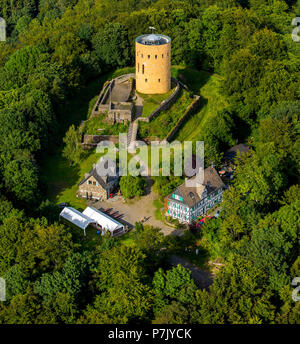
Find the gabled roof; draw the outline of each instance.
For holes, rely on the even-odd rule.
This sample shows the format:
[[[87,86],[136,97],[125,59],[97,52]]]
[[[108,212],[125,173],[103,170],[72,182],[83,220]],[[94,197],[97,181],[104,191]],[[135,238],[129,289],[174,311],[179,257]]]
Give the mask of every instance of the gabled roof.
[[[83,214],[77,210],[71,207],[65,207],[60,214],[60,217],[64,218],[78,227],[84,230],[92,223],[94,223],[96,222],[92,219]]]
[[[209,195],[217,190],[224,187],[225,185],[220,177],[214,167],[209,167],[204,170],[204,183],[197,188],[195,187],[187,187],[185,183],[181,184],[173,193],[181,195],[183,199],[181,202],[173,199],[172,194],[167,197],[171,200],[182,203],[192,207],[201,201],[202,197],[199,196],[199,193],[201,196],[206,189],[208,195]],[[192,181],[196,176],[189,179]]]
[[[96,179],[99,184],[104,188],[106,188],[106,183],[103,179],[103,178],[99,176],[96,170],[96,169],[93,168],[80,182],[78,185],[79,186],[83,184],[92,176]]]
[[[248,146],[244,144],[240,144],[236,145],[227,150],[224,154],[224,158],[228,159],[233,161],[236,156],[238,151],[241,153],[245,153],[249,152],[250,149],[249,146]]]
[[[106,214],[98,210],[93,207],[87,207],[83,212],[84,215],[91,219],[98,224],[102,226],[102,228],[106,229],[112,232],[113,231],[119,228],[125,227],[122,224],[117,221]]]
[[[94,165],[92,170],[82,179],[78,185],[79,186],[86,182],[92,175],[100,185],[105,189],[107,188],[107,183],[108,183],[114,179],[116,177],[107,176],[103,176],[103,177],[98,174],[96,167],[96,165]],[[118,174],[118,168],[117,170],[117,176]]]

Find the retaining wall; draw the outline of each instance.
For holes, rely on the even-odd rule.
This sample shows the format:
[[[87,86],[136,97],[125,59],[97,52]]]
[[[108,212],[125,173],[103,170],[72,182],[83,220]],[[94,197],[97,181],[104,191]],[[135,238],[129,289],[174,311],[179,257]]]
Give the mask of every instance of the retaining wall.
[[[156,109],[147,117],[144,118],[146,119],[142,121],[144,121],[148,122],[148,123],[156,117],[163,111],[168,110],[175,101],[179,95],[181,91],[181,85],[176,79],[172,78],[172,82],[176,84],[176,86],[175,90],[169,98],[162,102],[162,104]],[[142,116],[138,119],[141,120]]]
[[[119,135],[83,135],[82,140],[82,145],[84,149],[88,149],[96,147],[100,142],[107,141],[111,142],[115,144],[119,143]]]
[[[186,110],[184,114],[182,116],[178,121],[174,128],[171,129],[167,136],[163,141],[167,141],[170,142],[174,137],[177,133],[180,128],[184,122],[191,114],[197,110],[200,104],[200,101],[201,97],[199,96],[195,96],[195,98],[193,102],[189,106]]]

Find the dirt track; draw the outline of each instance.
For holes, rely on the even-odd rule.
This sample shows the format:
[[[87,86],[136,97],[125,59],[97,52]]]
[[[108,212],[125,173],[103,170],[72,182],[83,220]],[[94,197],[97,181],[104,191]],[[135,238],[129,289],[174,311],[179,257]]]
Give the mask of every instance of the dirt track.
[[[211,272],[205,271],[198,267],[190,263],[184,259],[175,255],[171,255],[170,262],[173,266],[177,266],[179,264],[188,269],[191,271],[191,274],[197,286],[201,289],[206,289],[211,285],[213,281],[213,276]]]

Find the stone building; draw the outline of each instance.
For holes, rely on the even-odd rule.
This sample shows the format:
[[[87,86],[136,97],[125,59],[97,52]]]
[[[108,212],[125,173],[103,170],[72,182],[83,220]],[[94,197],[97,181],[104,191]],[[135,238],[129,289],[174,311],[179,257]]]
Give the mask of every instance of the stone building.
[[[133,119],[133,104],[130,102],[111,102],[109,106],[109,108],[107,117],[107,121],[112,124],[117,123],[124,123],[128,122],[130,123]]]
[[[169,92],[171,89],[171,39],[167,36],[155,34],[149,34],[147,35],[143,35],[136,38],[136,90],[141,93],[146,94],[163,94]]]
[[[207,213],[207,211],[222,201],[223,190],[225,186],[223,182],[214,167],[210,167],[204,170],[204,180],[203,184],[196,187],[187,187],[185,183],[181,185],[171,194],[165,198],[165,215],[173,218],[183,223],[193,223],[198,217]]]
[[[117,176],[114,177],[108,176],[103,177],[98,175],[96,165],[94,165],[92,170],[88,173],[85,176],[78,185],[79,189],[76,195],[81,198],[94,199],[103,201],[109,198],[111,193],[115,190],[118,185],[119,177]]]

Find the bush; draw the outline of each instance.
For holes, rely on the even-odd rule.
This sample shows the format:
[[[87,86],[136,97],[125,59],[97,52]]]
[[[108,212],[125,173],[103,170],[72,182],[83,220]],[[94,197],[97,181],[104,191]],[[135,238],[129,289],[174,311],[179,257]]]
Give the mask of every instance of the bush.
[[[136,196],[140,196],[144,195],[145,191],[145,187],[146,183],[145,179],[140,176],[135,177],[131,176],[122,176],[122,177],[120,181],[120,189],[122,193],[125,198],[130,199]]]

